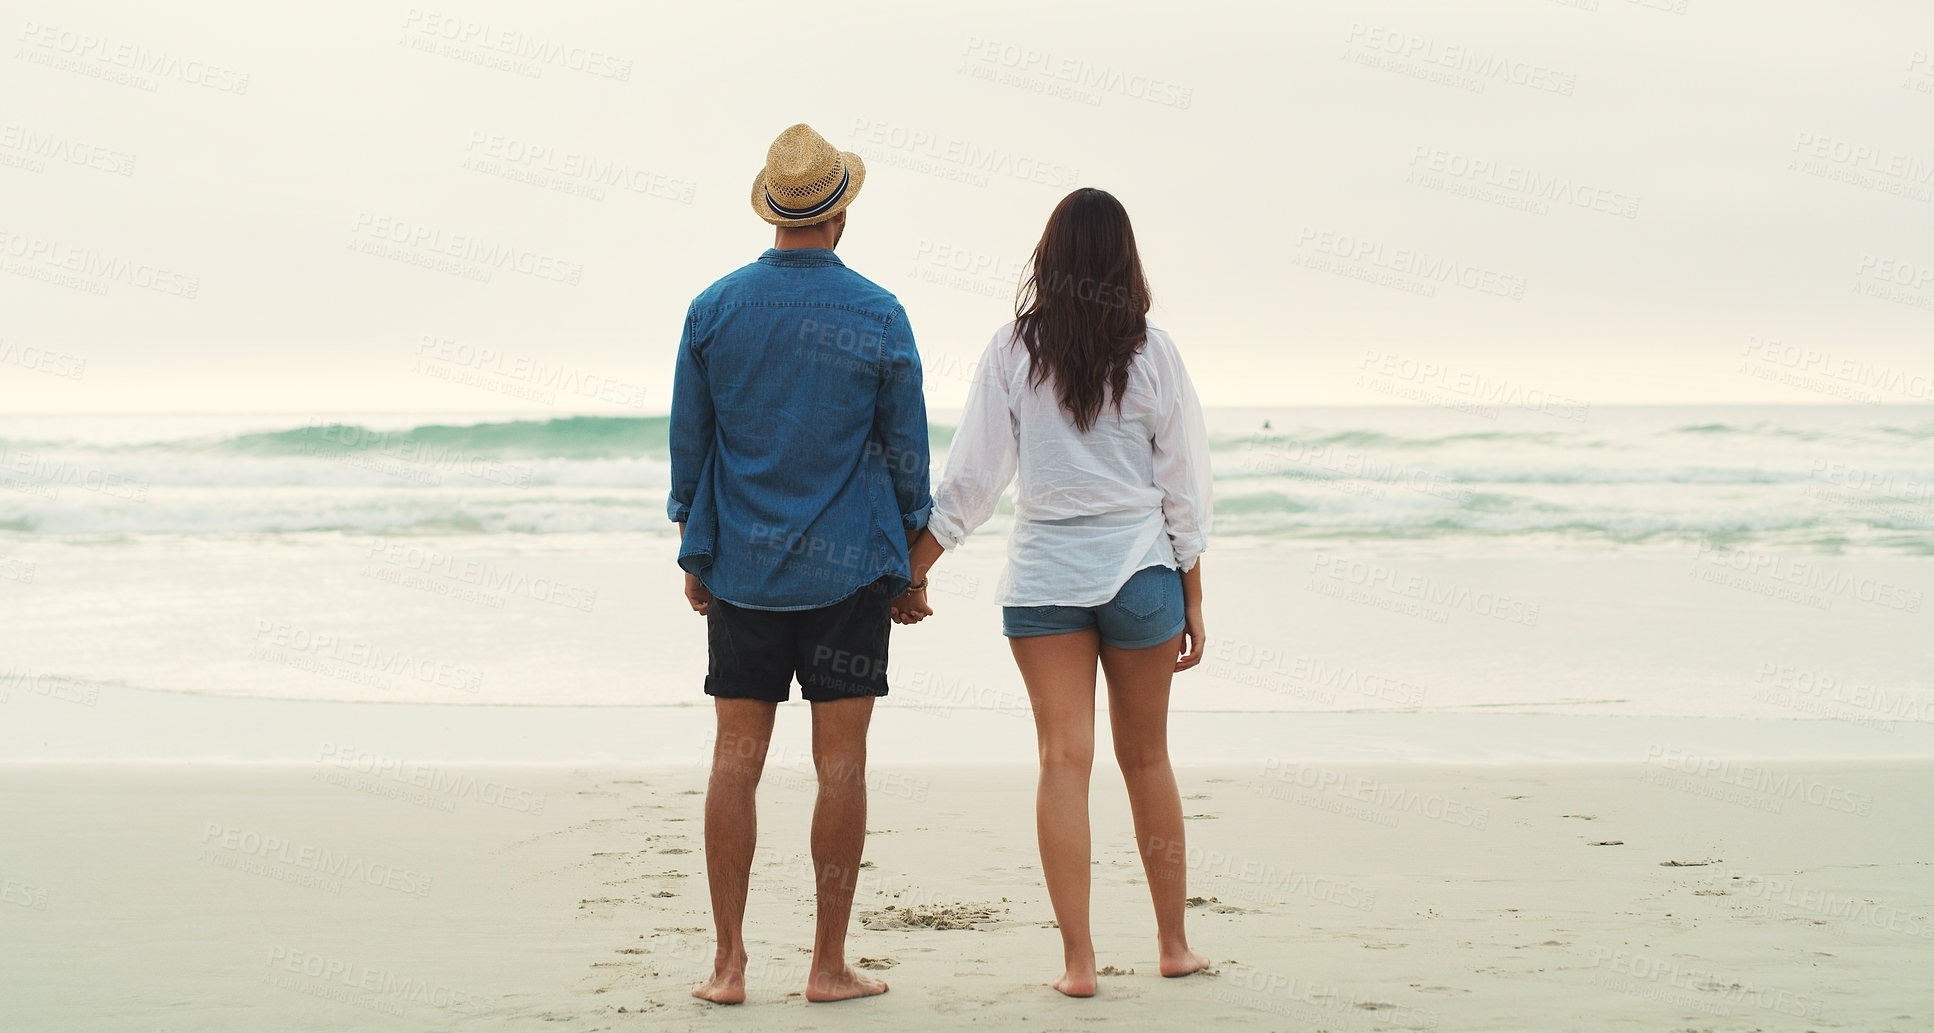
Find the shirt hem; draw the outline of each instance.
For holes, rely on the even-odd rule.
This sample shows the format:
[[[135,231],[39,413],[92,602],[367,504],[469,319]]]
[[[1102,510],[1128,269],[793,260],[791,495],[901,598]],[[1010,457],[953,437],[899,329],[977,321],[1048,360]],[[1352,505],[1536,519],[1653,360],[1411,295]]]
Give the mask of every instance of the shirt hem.
[[[895,596],[900,595],[911,582],[909,576],[890,569],[880,572],[872,578],[864,580],[837,597],[821,602],[791,605],[775,605],[750,602],[732,598],[714,590],[707,583],[706,588],[714,597],[738,608],[776,612],[794,612],[824,608],[846,601],[865,588],[882,579],[889,579],[889,588]]]

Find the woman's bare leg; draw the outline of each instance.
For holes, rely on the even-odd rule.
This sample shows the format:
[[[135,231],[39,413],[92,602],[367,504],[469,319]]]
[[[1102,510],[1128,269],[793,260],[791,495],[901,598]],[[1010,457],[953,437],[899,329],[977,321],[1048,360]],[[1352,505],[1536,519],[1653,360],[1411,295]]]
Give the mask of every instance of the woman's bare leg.
[[[1129,650],[1104,645],[1098,653],[1108,686],[1111,724],[1116,754],[1126,783],[1139,848],[1155,910],[1161,969],[1163,976],[1181,976],[1207,968],[1209,961],[1189,948],[1184,928],[1187,887],[1187,856],[1180,798],[1167,749],[1168,702],[1181,636],[1177,640],[1152,648]]]
[[[1092,997],[1096,988],[1096,965],[1090,925],[1091,847],[1088,798],[1094,747],[1095,691],[1099,636],[1093,629],[1068,634],[1010,639],[1010,645],[1033,704],[1041,769],[1037,792],[1037,830],[1045,880],[1064,946],[1065,973],[1052,984],[1058,991],[1073,997]]]

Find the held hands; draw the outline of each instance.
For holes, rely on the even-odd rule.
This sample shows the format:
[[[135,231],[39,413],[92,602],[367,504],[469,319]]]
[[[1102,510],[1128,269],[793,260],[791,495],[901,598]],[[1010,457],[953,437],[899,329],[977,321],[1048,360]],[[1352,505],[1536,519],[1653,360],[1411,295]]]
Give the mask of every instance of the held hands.
[[[890,616],[894,623],[906,625],[915,624],[933,614],[933,610],[927,599],[927,582],[922,578],[917,587],[911,587],[890,603]]]
[[[1198,665],[1202,659],[1206,642],[1201,604],[1198,602],[1185,606],[1185,626],[1179,655],[1174,669],[1177,673],[1188,670]]]
[[[890,604],[890,617],[897,624],[915,624],[934,613],[927,600],[928,572],[944,551],[926,526],[916,531],[908,531],[907,539],[911,581],[907,590]]]

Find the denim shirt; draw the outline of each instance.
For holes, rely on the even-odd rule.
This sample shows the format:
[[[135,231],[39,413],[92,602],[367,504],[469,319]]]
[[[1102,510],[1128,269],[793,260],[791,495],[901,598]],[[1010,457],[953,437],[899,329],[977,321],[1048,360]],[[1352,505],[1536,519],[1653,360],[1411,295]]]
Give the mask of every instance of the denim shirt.
[[[726,603],[755,609],[796,610],[830,605],[883,577],[896,596],[911,580],[906,535],[925,526],[930,512],[928,436],[920,360],[905,312],[894,295],[844,266],[830,249],[768,249],[758,260],[718,280],[691,303],[677,355],[669,434],[672,472],[668,517],[686,525],[677,562]]]

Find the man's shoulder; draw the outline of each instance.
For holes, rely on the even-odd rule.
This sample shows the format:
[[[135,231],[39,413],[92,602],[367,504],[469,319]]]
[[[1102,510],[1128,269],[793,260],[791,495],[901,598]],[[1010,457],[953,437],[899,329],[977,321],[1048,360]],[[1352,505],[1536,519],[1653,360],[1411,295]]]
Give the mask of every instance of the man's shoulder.
[[[714,307],[723,302],[727,302],[753,288],[760,274],[760,264],[756,261],[741,266],[715,280],[695,297],[692,303],[694,310]]]
[[[829,263],[820,270],[826,288],[823,294],[801,303],[859,311],[885,319],[904,312],[903,307],[895,294],[847,266]],[[696,310],[710,310],[737,302],[756,302],[769,296],[768,285],[773,269],[755,260],[722,276],[697,295],[691,306]]]
[[[895,294],[847,265],[830,265],[824,269],[827,289],[822,299],[816,299],[815,303],[859,313],[885,321],[904,317],[904,308]]]
[[[853,293],[855,301],[889,312],[900,310],[902,306],[896,295],[850,267],[842,266],[839,269],[845,284]]]

